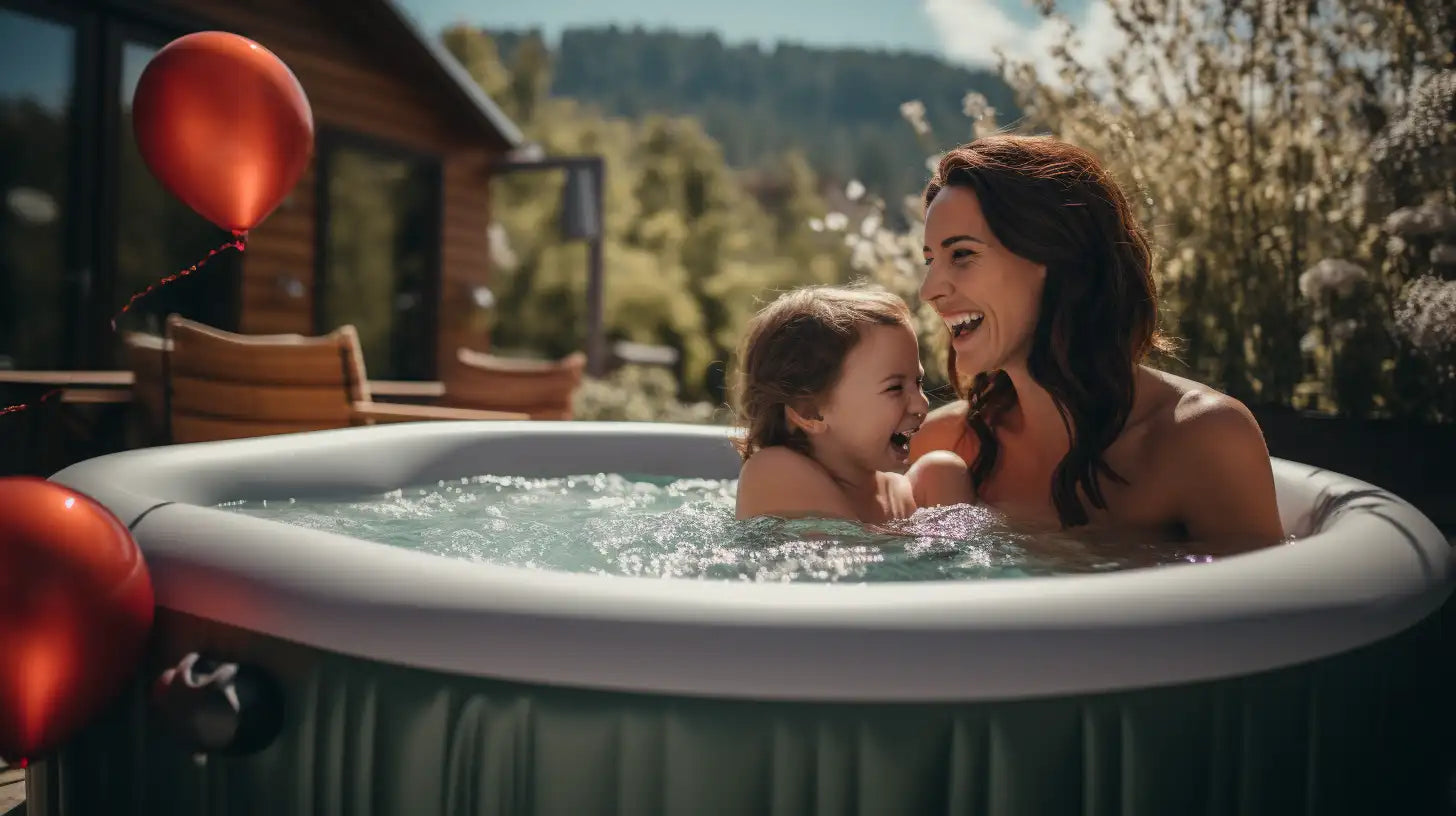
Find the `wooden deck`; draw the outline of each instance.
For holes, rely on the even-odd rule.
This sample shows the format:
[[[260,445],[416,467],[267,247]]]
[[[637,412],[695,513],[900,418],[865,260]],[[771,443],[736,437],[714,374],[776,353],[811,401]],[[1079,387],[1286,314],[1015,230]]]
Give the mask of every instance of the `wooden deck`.
[[[25,774],[23,770],[7,767],[4,763],[0,763],[0,816],[11,816],[12,812],[18,816],[24,812],[23,805],[25,798]]]

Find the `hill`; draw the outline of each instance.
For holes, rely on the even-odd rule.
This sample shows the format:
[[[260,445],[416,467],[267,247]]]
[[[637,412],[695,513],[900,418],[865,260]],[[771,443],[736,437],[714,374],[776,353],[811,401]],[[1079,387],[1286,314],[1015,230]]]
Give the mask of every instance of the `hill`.
[[[723,148],[725,158],[733,168],[749,170],[771,167],[787,151],[800,151],[825,181],[837,185],[855,177],[891,201],[919,191],[927,177],[925,159],[929,151],[899,114],[899,105],[915,98],[924,103],[932,130],[949,143],[970,139],[969,123],[961,114],[963,97],[969,90],[982,93],[996,109],[1003,125],[1018,117],[1011,89],[994,73],[957,67],[926,55],[850,49],[825,49],[787,44],[766,51],[754,45],[726,45],[716,35],[608,27],[567,29],[552,57],[550,95],[575,99],[599,108],[604,114],[634,118],[655,113],[694,116]],[[540,37],[533,32],[490,31],[504,61],[510,64],[523,41]]]

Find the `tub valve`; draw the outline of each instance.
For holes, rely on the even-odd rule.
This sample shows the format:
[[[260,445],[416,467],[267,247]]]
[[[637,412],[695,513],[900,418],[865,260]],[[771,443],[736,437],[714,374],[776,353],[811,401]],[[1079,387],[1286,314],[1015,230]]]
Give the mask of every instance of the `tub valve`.
[[[282,694],[276,682],[261,670],[251,666],[205,658],[194,652],[183,657],[177,665],[162,672],[153,686],[152,704],[169,728],[195,754],[248,754],[265,748],[277,736],[282,724]]]

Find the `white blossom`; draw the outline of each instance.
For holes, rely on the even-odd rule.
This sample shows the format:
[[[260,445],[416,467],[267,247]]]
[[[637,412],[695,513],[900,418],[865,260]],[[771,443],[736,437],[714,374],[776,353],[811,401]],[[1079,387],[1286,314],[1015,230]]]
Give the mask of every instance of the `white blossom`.
[[[857,201],[864,196],[866,189],[862,182],[858,180],[852,180],[847,183],[845,194],[850,201]]]
[[[517,267],[519,259],[510,244],[509,237],[504,226],[498,222],[491,222],[487,229],[487,240],[489,252],[494,268],[505,271],[513,270]]]
[[[843,231],[848,225],[849,219],[845,214],[837,212],[832,212],[825,215],[824,222],[826,228],[832,231]]]
[[[962,102],[964,115],[973,120],[979,120],[985,117],[994,117],[996,109],[989,104],[985,96],[976,92],[969,92],[963,98]]]
[[[862,240],[854,245],[850,261],[852,267],[859,270],[868,271],[872,270],[876,264],[876,258],[873,244]]]
[[[864,218],[860,225],[860,234],[866,238],[873,238],[880,229],[882,222],[880,215],[876,212],[872,212]]]
[[[1456,281],[1447,281],[1428,274],[1415,280],[1406,287],[1394,312],[1396,329],[1416,347],[1426,351],[1436,351],[1456,344]]]
[[[1301,274],[1298,283],[1300,292],[1306,299],[1317,300],[1332,292],[1346,297],[1353,293],[1357,284],[1368,277],[1364,269],[1353,263],[1340,259],[1324,259]]]
[[[1391,213],[1386,219],[1383,226],[1386,231],[1396,235],[1413,236],[1423,236],[1436,235],[1456,231],[1456,209],[1440,204],[1429,203],[1417,206],[1402,208]]]
[[[901,104],[900,109],[901,116],[912,126],[918,135],[928,135],[931,131],[930,127],[925,118],[926,110],[925,105],[919,100],[911,100]]]

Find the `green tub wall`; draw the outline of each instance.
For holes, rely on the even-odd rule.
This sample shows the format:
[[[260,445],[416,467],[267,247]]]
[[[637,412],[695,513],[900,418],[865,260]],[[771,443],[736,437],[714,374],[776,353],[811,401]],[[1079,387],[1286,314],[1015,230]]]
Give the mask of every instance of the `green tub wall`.
[[[139,681],[63,753],[34,769],[31,816],[383,816],[593,816],[597,814],[860,814],[963,814],[970,816],[1182,816],[1188,814],[1413,816],[1448,813],[1453,749],[1450,602],[1441,613],[1386,641],[1322,661],[1237,679],[1067,698],[952,704],[824,704],[751,702],[562,689],[450,675],[345,657],[160,609],[146,678],[193,650],[266,667],[283,683],[290,705],[281,736],[256,755],[196,762],[148,720]]]

